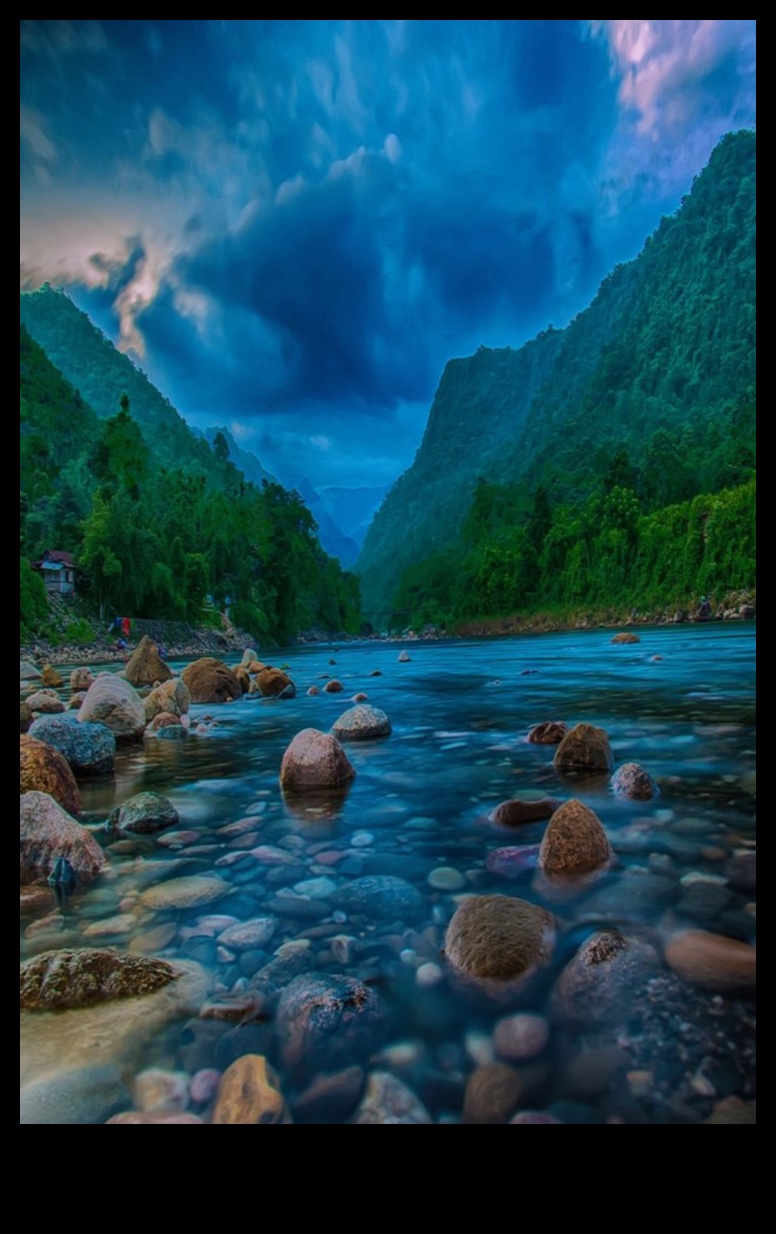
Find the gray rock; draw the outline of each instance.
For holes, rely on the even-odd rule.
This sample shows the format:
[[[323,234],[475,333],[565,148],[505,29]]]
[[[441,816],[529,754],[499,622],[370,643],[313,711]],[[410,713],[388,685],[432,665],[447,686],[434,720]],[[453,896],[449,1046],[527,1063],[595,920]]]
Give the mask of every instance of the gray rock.
[[[333,726],[332,733],[339,741],[351,741],[370,740],[388,736],[391,732],[391,724],[385,712],[375,707],[365,704],[358,704],[342,714]]]
[[[112,731],[117,740],[132,740],[141,738],[145,727],[146,721],[142,700],[129,682],[115,674],[104,673],[98,676],[89,689],[77,717],[83,723],[102,723]]]
[[[117,741],[112,731],[101,723],[81,724],[75,716],[41,716],[32,723],[30,735],[58,750],[68,762],[76,775],[103,774],[112,771]]]
[[[112,811],[108,820],[109,827],[114,831],[123,832],[152,833],[177,824],[179,820],[179,814],[167,797],[154,792],[142,792],[131,797],[123,804]]]
[[[424,906],[424,899],[417,889],[403,879],[388,875],[368,875],[354,880],[339,889],[336,900],[337,905],[348,913],[361,913],[381,919],[412,919],[420,915]]]
[[[345,1063],[359,1062],[373,1051],[385,1026],[386,1014],[379,996],[375,990],[352,977],[319,973],[308,973],[295,978],[283,991],[277,1007],[277,1025],[283,1059],[287,1066],[295,1070],[310,1072],[335,1068]]]

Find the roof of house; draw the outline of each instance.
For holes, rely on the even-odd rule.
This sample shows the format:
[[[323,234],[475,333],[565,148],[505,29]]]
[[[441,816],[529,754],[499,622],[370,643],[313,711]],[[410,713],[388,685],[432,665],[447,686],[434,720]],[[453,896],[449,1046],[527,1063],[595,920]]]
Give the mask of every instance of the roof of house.
[[[73,555],[67,551],[46,549],[40,560],[33,563],[33,568],[38,569],[42,568],[46,566],[50,569],[58,566],[65,568],[75,568],[75,564],[73,559]]]

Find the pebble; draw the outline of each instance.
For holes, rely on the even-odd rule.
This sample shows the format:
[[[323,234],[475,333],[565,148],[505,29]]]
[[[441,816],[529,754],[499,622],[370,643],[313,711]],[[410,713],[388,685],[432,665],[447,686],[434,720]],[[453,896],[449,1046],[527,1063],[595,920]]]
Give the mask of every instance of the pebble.
[[[535,1057],[544,1049],[549,1038],[549,1023],[540,1015],[521,1013],[502,1018],[496,1025],[493,1036],[493,1045],[496,1055],[501,1059],[507,1061],[522,1061]]]
[[[206,1068],[198,1071],[192,1076],[189,1088],[190,1100],[195,1104],[206,1104],[213,1100],[218,1090],[222,1072],[212,1068]]]
[[[352,837],[350,841],[350,846],[357,848],[369,847],[374,844],[375,840],[374,834],[368,831],[357,831]]]
[[[422,964],[417,968],[415,976],[416,984],[421,988],[426,989],[435,987],[443,981],[444,977],[443,971],[439,965],[433,962],[427,962]]]
[[[454,868],[449,866],[440,866],[431,871],[427,878],[427,882],[433,889],[448,892],[457,891],[464,887],[466,882],[464,875]]]
[[[189,1096],[189,1074],[183,1071],[170,1071],[158,1068],[152,1068],[142,1072],[135,1077],[132,1087],[133,1100],[137,1109],[145,1113],[181,1113],[187,1108]]]
[[[466,1033],[464,1041],[466,1054],[476,1067],[484,1066],[496,1061],[495,1050],[491,1036],[487,1033],[480,1030],[471,1030]]]

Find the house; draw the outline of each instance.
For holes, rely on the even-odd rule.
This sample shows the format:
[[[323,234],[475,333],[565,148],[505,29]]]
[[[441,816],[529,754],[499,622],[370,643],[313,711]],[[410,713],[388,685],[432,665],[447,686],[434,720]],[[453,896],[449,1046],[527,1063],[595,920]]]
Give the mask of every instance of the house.
[[[73,592],[75,588],[75,568],[72,554],[65,551],[47,549],[40,560],[32,564],[33,568],[41,572],[47,592],[60,594],[68,594]]]

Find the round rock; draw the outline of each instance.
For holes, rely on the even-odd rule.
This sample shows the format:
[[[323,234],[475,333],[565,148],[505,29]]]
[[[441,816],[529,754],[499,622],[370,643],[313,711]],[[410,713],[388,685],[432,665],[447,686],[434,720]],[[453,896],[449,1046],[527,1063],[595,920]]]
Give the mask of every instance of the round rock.
[[[76,775],[104,774],[113,770],[116,745],[115,736],[109,728],[99,723],[81,724],[76,717],[41,716],[31,725],[30,736],[35,738],[58,750],[67,761]]]
[[[424,898],[414,886],[402,878],[389,875],[372,875],[355,879],[340,888],[337,897],[337,904],[348,913],[361,913],[381,919],[413,919],[423,911]]]
[[[355,978],[314,972],[297,976],[283,990],[277,1007],[277,1024],[283,1059],[290,1068],[304,1071],[327,1070],[364,1058],[372,1052],[384,1026],[385,1014],[380,998],[376,991]]]
[[[658,786],[646,770],[636,762],[629,762],[619,767],[612,778],[611,788],[615,795],[638,800],[648,800],[659,794]]]
[[[20,740],[20,793],[37,792],[51,796],[70,814],[81,814],[80,794],[70,765],[59,751],[48,744],[29,735],[21,735]]]
[[[538,865],[549,876],[571,877],[601,868],[611,861],[613,853],[599,818],[594,811],[575,798],[563,804],[552,816],[540,846]]]
[[[280,784],[286,790],[292,792],[303,792],[345,787],[356,774],[338,739],[313,728],[306,728],[296,735],[284,753],[280,773]]]
[[[565,770],[590,773],[612,772],[614,764],[613,754],[605,730],[590,724],[577,724],[563,739],[556,750],[553,763],[560,770]]]
[[[488,895],[467,899],[458,907],[448,926],[445,941],[445,954],[455,970],[470,978],[506,982],[521,978],[549,961],[553,951],[555,936],[555,918],[551,913],[539,906],[520,899],[499,895]]]
[[[339,741],[349,741],[370,740],[387,736],[391,733],[391,724],[385,712],[370,705],[358,704],[342,714],[333,726],[332,733]]]
[[[120,832],[152,833],[177,824],[179,820],[179,814],[167,797],[154,792],[142,792],[131,797],[122,805],[111,811],[108,822],[111,829]]]

